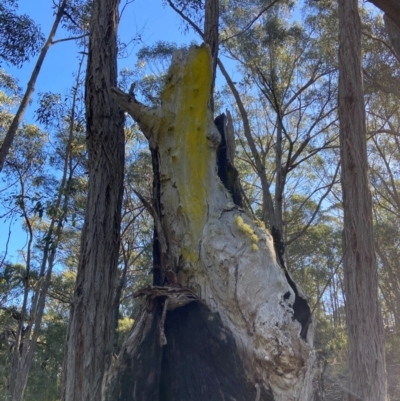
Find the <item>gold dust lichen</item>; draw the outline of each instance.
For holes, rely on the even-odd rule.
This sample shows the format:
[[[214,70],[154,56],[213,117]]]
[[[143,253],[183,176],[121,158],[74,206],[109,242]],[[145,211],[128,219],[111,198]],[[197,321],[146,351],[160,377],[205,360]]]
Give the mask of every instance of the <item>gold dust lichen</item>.
[[[197,243],[200,239],[206,219],[207,205],[207,187],[209,170],[208,163],[210,150],[207,138],[209,128],[209,113],[208,104],[212,77],[211,58],[208,47],[203,46],[196,48],[190,48],[184,70],[180,70],[182,64],[172,66],[170,73],[179,79],[166,85],[163,94],[163,101],[169,102],[174,97],[173,101],[176,107],[169,123],[173,128],[174,153],[179,156],[173,158],[174,166],[174,176],[180,199],[180,205],[186,220],[189,224],[186,243],[191,244],[190,249],[183,249],[183,256],[187,261],[196,262],[198,258],[198,252],[193,249],[193,244]]]
[[[251,250],[253,251],[257,251],[258,247],[257,243],[258,243],[260,239],[259,238],[252,227],[244,221],[242,217],[238,215],[236,215],[234,219],[235,223],[241,232],[250,238],[251,244]]]

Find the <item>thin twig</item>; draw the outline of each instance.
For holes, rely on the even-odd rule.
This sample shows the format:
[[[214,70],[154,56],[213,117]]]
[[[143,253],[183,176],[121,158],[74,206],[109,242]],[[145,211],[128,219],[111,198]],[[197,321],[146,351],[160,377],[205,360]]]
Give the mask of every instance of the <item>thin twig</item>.
[[[263,14],[275,5],[279,0],[274,0],[274,1],[259,12],[256,17],[255,17],[244,27],[242,31],[229,37],[224,39],[219,42],[222,43],[241,35],[251,28],[251,27],[258,19]]]
[[[53,44],[74,40],[77,40],[86,37],[90,36],[89,35],[89,33],[84,34],[79,36],[66,38],[56,40],[51,42]]]

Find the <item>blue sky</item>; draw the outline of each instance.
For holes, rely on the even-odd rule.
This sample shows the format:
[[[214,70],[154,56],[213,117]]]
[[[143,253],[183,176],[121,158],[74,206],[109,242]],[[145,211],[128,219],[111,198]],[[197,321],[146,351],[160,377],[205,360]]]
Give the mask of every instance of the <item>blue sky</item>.
[[[183,35],[179,18],[171,9],[162,5],[162,0],[135,0],[132,4],[128,5],[123,14],[120,26],[120,36],[122,40],[127,40],[140,31],[144,45],[150,45],[160,40],[175,42],[179,44],[188,43],[197,39],[194,35]],[[72,81],[72,74],[77,68],[78,49],[73,41],[56,44],[51,47],[47,55],[36,85],[36,92],[50,91],[64,93]],[[19,0],[19,12],[28,14],[33,20],[39,24],[44,35],[47,36],[53,23],[54,17],[52,7],[52,0]],[[25,87],[37,58],[33,58],[29,63],[24,64],[22,68],[5,68],[8,72],[19,79],[20,86]],[[135,55],[140,46],[132,47],[131,57],[119,60],[119,67],[133,67],[135,63]],[[68,34],[60,29],[56,35],[56,39],[66,38]]]
[[[131,4],[127,6],[122,17],[120,27],[120,36],[122,40],[128,40],[140,32],[143,43],[131,48],[130,57],[119,60],[119,68],[133,68],[136,61],[136,53],[142,45],[151,45],[160,40],[175,42],[179,44],[186,44],[199,39],[193,34],[184,35],[179,17],[170,8],[162,6],[162,0],[136,0]],[[36,84],[32,102],[25,115],[24,121],[28,123],[35,123],[33,115],[36,108],[37,93],[49,91],[57,93],[66,94],[73,81],[73,73],[77,70],[79,54],[79,50],[73,41],[57,43],[50,48],[41,70]],[[19,0],[19,6],[18,13],[27,14],[39,25],[46,38],[54,21],[54,12],[52,8],[53,0]],[[12,233],[9,245],[7,260],[16,263],[20,258],[17,251],[25,246],[27,236],[21,227],[21,223],[17,221],[12,225]],[[3,65],[3,67],[8,73],[17,78],[22,89],[25,89],[37,58],[37,56],[19,68]],[[4,250],[8,232],[8,225],[0,220],[0,258]],[[55,39],[65,38],[69,35],[60,28]]]

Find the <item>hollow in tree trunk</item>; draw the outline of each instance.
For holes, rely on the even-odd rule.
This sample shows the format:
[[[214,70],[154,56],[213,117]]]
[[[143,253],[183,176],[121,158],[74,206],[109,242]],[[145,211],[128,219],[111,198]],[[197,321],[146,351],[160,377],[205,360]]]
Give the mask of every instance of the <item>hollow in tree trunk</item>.
[[[233,169],[221,169],[221,159],[217,169],[216,154],[223,135],[230,135],[226,124],[219,121],[219,131],[214,124],[208,106],[212,76],[212,66],[209,48],[205,45],[175,54],[161,99],[161,107],[149,108],[139,103],[132,93],[128,95],[113,87],[111,92],[122,108],[129,112],[138,123],[149,141],[155,174],[155,199],[149,208],[155,220],[156,237],[154,286],[143,289],[135,295],[143,297],[143,306],[117,359],[103,381],[103,400],[167,401],[172,400],[309,401],[311,397],[312,364],[314,359],[312,344],[314,327],[306,299],[300,288],[287,277],[277,262],[272,237],[262,225],[253,221],[239,205],[235,204],[231,192],[235,186],[221,180],[217,172],[222,170],[235,181]],[[228,137],[224,144],[233,142]]]

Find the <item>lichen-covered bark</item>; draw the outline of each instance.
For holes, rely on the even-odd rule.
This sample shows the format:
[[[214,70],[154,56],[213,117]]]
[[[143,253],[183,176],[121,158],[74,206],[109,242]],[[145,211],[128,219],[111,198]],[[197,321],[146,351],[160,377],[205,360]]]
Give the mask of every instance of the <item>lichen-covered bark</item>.
[[[163,347],[161,367],[160,396],[163,401],[190,397],[192,389],[185,388],[191,385],[198,390],[211,383],[199,369],[212,372],[212,388],[228,389],[230,384],[225,381],[226,368],[217,366],[220,356],[212,358],[202,357],[203,347],[198,350],[201,364],[194,364],[191,375],[200,377],[189,384],[186,374],[179,380],[180,371],[177,363],[168,362],[184,352],[181,343],[186,335],[195,343],[207,330],[207,319],[200,318],[201,310],[220,321],[218,330],[224,330],[224,335],[236,351],[240,363],[235,378],[243,394],[238,399],[265,401],[310,400],[311,387],[313,323],[301,338],[302,324],[295,319],[296,294],[276,260],[272,237],[261,224],[257,224],[239,207],[233,203],[231,195],[218,177],[216,155],[220,137],[208,108],[208,100],[212,77],[211,56],[206,45],[175,54],[163,94],[161,108],[149,108],[142,105],[132,96],[113,88],[112,93],[123,108],[128,111],[139,124],[149,141],[153,156],[157,159],[160,212],[155,218],[158,232],[164,244],[166,260],[161,268],[173,273],[179,288],[191,290],[197,299],[195,305],[188,305],[168,311],[164,324],[166,343]],[[121,372],[121,356],[109,373],[105,390],[119,379]],[[186,310],[197,317],[188,326]],[[139,347],[132,347],[130,359],[135,360]],[[227,399],[217,391],[215,398],[198,398],[220,400]],[[223,346],[215,348],[216,355],[224,355]],[[233,360],[226,354],[227,367]],[[159,293],[155,299],[163,299]],[[154,288],[156,294],[160,289]]]

